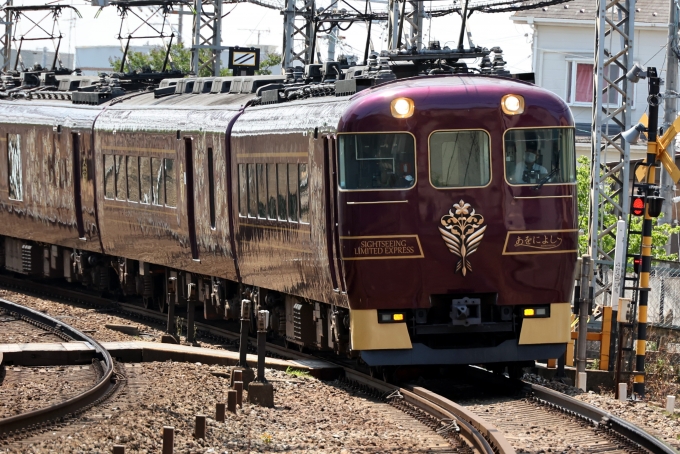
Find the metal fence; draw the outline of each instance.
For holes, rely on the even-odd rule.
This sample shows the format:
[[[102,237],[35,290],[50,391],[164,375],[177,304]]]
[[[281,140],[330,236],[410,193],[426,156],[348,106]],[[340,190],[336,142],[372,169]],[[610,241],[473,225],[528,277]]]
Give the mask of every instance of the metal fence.
[[[653,260],[650,276],[650,291],[648,301],[648,323],[652,325],[669,328],[680,329],[680,262]],[[600,306],[611,305],[608,295],[602,294],[596,298],[595,303]],[[606,270],[603,278],[605,283],[610,282],[612,278],[612,274],[611,270]],[[632,291],[626,291],[625,297],[632,297]],[[628,275],[632,277],[633,273]]]

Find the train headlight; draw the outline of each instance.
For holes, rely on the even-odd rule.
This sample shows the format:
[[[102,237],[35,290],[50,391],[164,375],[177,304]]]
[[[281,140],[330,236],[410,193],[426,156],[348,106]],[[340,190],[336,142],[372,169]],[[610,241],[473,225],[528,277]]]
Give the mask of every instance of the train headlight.
[[[521,95],[508,94],[503,97],[501,102],[501,106],[504,113],[508,115],[517,115],[523,113],[525,104],[524,99]]]
[[[408,98],[397,98],[391,101],[391,112],[394,118],[408,118],[412,116],[414,112],[414,103],[412,99]]]

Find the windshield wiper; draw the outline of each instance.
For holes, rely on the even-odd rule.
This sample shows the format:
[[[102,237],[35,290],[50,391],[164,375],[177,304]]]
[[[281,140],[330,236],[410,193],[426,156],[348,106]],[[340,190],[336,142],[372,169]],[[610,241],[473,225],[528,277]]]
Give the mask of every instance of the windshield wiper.
[[[535,186],[531,189],[535,190],[538,190],[547,182],[554,176],[556,175],[559,170],[559,167],[555,167],[550,174],[549,174],[544,178]]]

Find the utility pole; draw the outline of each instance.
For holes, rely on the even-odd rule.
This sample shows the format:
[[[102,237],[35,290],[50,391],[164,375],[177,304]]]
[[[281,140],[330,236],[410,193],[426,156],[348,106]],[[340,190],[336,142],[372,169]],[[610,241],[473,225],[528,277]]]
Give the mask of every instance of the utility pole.
[[[9,6],[12,6],[12,0],[6,0],[4,3],[0,0],[0,25],[4,25],[4,30],[0,28],[0,56],[1,60],[0,67],[0,71],[8,70],[10,68],[11,60],[11,50],[12,28],[12,21],[11,23],[12,16],[10,11],[6,10],[2,13],[2,8]]]
[[[674,121],[678,115],[676,92],[678,92],[678,57],[677,53],[678,27],[678,7],[674,0],[670,0],[670,7],[668,31],[666,84],[666,91],[670,96],[664,98],[664,116],[663,129],[666,130]],[[664,216],[658,219],[658,224],[667,223],[671,223],[673,219],[673,204],[672,199],[675,195],[672,178],[667,172],[662,172],[660,180],[660,194],[665,200],[663,210]],[[669,145],[667,150],[672,158],[675,159],[675,151],[674,140]],[[666,252],[670,254],[670,240],[666,247]]]

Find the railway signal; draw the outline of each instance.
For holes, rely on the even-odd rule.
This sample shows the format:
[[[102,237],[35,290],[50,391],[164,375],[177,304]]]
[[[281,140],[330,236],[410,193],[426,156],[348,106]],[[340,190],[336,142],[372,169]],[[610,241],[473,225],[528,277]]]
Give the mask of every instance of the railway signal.
[[[644,195],[634,195],[632,198],[631,209],[631,213],[635,216],[644,216]]]
[[[663,198],[659,196],[659,188],[656,184],[656,161],[660,161],[675,184],[680,180],[680,172],[668,150],[673,140],[680,130],[680,117],[678,117],[662,135],[658,137],[658,112],[662,97],[660,93],[660,80],[655,67],[649,67],[645,70],[637,64],[626,76],[630,81],[635,83],[641,78],[648,78],[649,94],[648,98],[649,116],[634,127],[621,134],[628,143],[636,140],[640,132],[647,132],[648,139],[646,160],[635,170],[635,176],[640,183],[635,184],[641,193],[632,196],[631,214],[644,217],[642,224],[641,254],[634,258],[634,270],[639,276],[639,302],[635,367],[633,372],[634,378],[633,390],[638,396],[645,397],[645,361],[647,329],[647,309],[649,294],[649,280],[651,268],[652,230],[654,218],[660,215],[663,205]],[[616,371],[620,370],[619,364]]]

